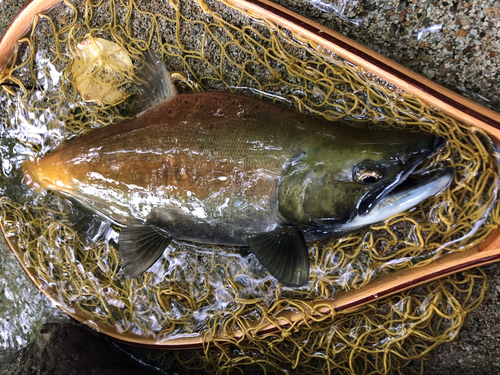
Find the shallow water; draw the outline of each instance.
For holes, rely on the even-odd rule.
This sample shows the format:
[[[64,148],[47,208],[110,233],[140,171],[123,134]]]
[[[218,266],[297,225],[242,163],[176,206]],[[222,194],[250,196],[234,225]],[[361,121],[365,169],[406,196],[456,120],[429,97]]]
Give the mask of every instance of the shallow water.
[[[0,238],[0,350],[0,369],[16,351],[26,346],[34,337],[43,324],[49,322],[61,322],[70,321],[70,318],[59,309],[39,291],[28,277],[11,251],[6,244],[3,238]]]
[[[0,240],[0,347],[0,364],[5,364],[11,355],[28,344],[34,337],[39,328],[46,322],[52,322],[69,321],[68,316],[55,306],[33,283],[21,266],[2,236]],[[20,180],[21,176],[17,172],[26,150],[17,142],[13,142],[10,137],[6,137],[5,130],[5,123],[11,117],[4,111],[9,107],[8,100],[4,94],[0,94],[2,118],[1,124],[2,130],[0,151],[2,164],[1,191],[2,196],[8,196],[20,201],[28,199],[30,194],[24,188]],[[5,183],[10,176],[16,183]]]
[[[311,298],[308,291],[276,290],[276,286],[266,273],[247,255],[230,248],[214,254],[212,248],[198,249],[195,256],[190,245],[176,244],[176,248],[171,250],[148,279],[149,285],[159,286],[160,291],[167,289],[172,285],[162,283],[165,275],[176,276],[170,280],[191,280],[187,288],[197,301],[205,296],[205,286],[200,284],[201,276],[191,276],[195,270],[212,275],[214,270],[221,270],[211,278],[212,304],[198,305],[193,311],[191,303],[177,299],[175,294],[162,294],[161,309],[152,310],[147,301],[151,293],[149,288],[138,284],[131,299],[137,307],[136,319],[141,318],[150,323],[139,328],[159,333],[172,321],[184,319],[184,329],[195,330],[211,324],[210,316],[214,318],[228,310],[232,312],[238,309],[240,303],[248,303],[257,296],[263,302],[264,310],[278,299],[304,295],[305,299]],[[11,137],[4,137],[2,146],[5,151],[3,159],[4,175],[9,175],[10,182],[3,194],[21,203],[32,198],[28,190],[23,190],[27,195],[19,195],[20,177],[18,173],[21,160],[31,154],[48,152],[71,133],[59,116],[75,120],[73,109],[77,107],[81,109],[89,103],[76,103],[56,102],[52,112],[44,109],[58,91],[56,82],[61,79],[60,69],[65,67],[62,61],[58,61],[59,66],[48,64],[47,50],[43,46],[37,52],[36,58],[45,64],[37,64],[37,81],[44,89],[34,92],[29,105],[15,104],[16,111],[9,133]],[[366,276],[375,271],[370,266],[374,249],[359,243],[350,244],[350,238],[340,251],[325,245],[312,250],[313,255],[319,262],[313,270],[317,279],[313,287],[313,297],[328,297],[342,289],[363,284]],[[100,247],[94,263],[88,262],[81,267],[85,270],[86,282],[96,282],[93,293],[106,294],[112,309],[111,316],[123,305],[123,300],[117,298],[114,291],[104,290],[99,282],[102,275],[93,265],[98,264],[105,269],[116,263],[116,259],[108,258],[107,254],[114,251],[105,245]],[[421,230],[401,218],[387,227],[379,229],[379,235],[389,230],[399,238],[404,237],[414,244],[421,242]],[[380,245],[382,249],[376,256],[383,259],[382,272],[386,269],[397,268],[399,264],[428,259],[431,255],[415,252],[414,257],[391,260],[385,259],[398,250],[397,246],[387,247]],[[297,95],[301,97],[308,95],[306,90],[283,87],[284,94]],[[430,223],[439,220],[439,208],[428,208]],[[235,280],[238,286],[237,292],[226,281],[226,277],[242,272]],[[53,248],[47,244],[40,244],[40,252],[53,256]],[[383,238],[365,233],[362,237],[382,243]],[[383,109],[375,109],[372,117],[383,118],[385,113]],[[94,116],[99,119],[115,115],[115,110]],[[336,263],[346,254],[352,257],[340,267]],[[93,123],[88,118],[84,125],[88,127],[101,126],[106,123]],[[110,306],[98,306],[94,311],[100,315]],[[111,278],[120,288],[122,281],[113,274]],[[339,275],[334,282],[323,277],[332,274]],[[29,108],[35,104],[42,106],[38,111],[31,112]],[[259,315],[261,310],[245,312],[249,316]],[[53,215],[48,222],[55,223],[61,218]],[[118,318],[117,324],[122,327],[129,323]],[[322,91],[313,91],[321,101]],[[488,197],[483,197],[480,203],[491,202]],[[49,25],[41,25],[41,30],[47,31]],[[36,198],[35,203],[44,203],[42,198]],[[169,322],[165,323],[165,305]],[[339,98],[339,102],[343,105],[349,102]],[[360,247],[364,252],[354,255]],[[78,254],[90,253],[88,248]],[[298,78],[292,77],[289,81],[297,82]],[[354,115],[369,116],[363,112]],[[51,310],[43,308],[50,316]],[[36,145],[32,149],[25,144]],[[41,214],[41,219],[50,217]],[[25,145],[19,147],[20,140]],[[69,259],[75,254],[70,252]],[[239,299],[235,304],[235,295]],[[52,277],[58,275],[48,273]]]

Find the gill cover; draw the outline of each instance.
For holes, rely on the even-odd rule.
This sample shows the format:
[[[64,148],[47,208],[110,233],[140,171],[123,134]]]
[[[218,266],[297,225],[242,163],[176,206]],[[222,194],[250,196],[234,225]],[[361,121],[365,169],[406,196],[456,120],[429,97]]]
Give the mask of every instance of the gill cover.
[[[398,131],[345,128],[341,131],[317,134],[313,139],[305,140],[297,152],[297,156],[292,159],[280,184],[278,192],[278,203],[280,212],[287,222],[307,226],[329,226],[340,225],[359,215],[364,215],[406,178],[430,155],[443,146],[445,141],[430,134],[405,131]]]

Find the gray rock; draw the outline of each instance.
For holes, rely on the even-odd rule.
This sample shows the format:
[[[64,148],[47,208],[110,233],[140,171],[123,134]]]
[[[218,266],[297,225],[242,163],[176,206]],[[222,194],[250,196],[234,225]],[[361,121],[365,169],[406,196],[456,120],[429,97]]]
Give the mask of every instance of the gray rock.
[[[48,323],[43,326],[34,341],[25,348],[20,350],[14,358],[1,370],[0,375],[44,375],[48,374],[69,375],[145,375],[162,374],[158,370],[144,366],[118,348],[109,340],[86,326],[67,323]]]

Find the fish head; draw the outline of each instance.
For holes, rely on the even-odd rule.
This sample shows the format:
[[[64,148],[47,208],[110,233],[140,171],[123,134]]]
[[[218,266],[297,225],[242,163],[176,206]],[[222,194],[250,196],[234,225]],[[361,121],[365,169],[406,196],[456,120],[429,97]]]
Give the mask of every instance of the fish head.
[[[301,146],[300,152],[291,162],[279,185],[278,198],[279,210],[284,219],[300,225],[327,228],[339,228],[359,217],[370,217],[367,224],[379,222],[408,208],[407,204],[401,205],[391,197],[391,193],[408,179],[422,163],[446,144],[446,139],[428,133],[352,128],[334,133],[318,134],[314,140],[306,140]],[[427,191],[416,200],[410,195],[406,195],[404,199],[413,199],[416,205],[423,200],[422,196],[434,195],[440,191]],[[392,206],[385,205],[383,213],[377,207],[381,207],[386,199],[391,199]],[[419,182],[413,182],[417,188]],[[413,190],[406,188],[407,193]],[[448,173],[447,180],[451,181]]]

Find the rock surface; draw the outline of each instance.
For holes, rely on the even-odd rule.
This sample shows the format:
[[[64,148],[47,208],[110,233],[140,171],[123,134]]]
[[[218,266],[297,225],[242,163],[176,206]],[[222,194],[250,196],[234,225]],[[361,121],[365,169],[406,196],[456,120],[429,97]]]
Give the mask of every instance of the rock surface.
[[[415,72],[474,101],[498,111],[500,106],[500,3],[496,0],[366,0],[272,0],[278,3],[339,32],[353,39]]]
[[[8,364],[4,368],[0,374],[4,375],[51,374],[66,375],[147,375],[161,374],[161,372],[149,367],[144,366],[120,350],[105,337],[93,331],[85,326],[68,323],[48,323],[41,328],[34,342],[18,352],[17,356]]]
[[[435,81],[458,91],[495,109],[499,110],[500,80],[500,61],[499,6],[498,1],[436,1],[399,0],[367,1],[332,1],[331,3],[347,3],[352,6],[342,13],[347,17],[345,21],[337,21],[333,15],[321,11],[316,0],[309,1],[313,6],[306,9],[306,2],[282,0],[280,3],[339,30]],[[484,269],[490,281],[490,290],[482,305],[466,317],[466,323],[455,341],[441,346],[435,354],[435,359],[424,366],[424,374],[500,374],[500,266],[493,265]],[[23,4],[25,0],[0,0],[0,35]],[[21,352],[15,361],[20,367],[29,354],[39,359],[38,369],[53,355],[32,351],[40,340],[50,342],[51,333],[40,333],[37,342]],[[74,340],[62,344],[63,350],[74,344],[78,349],[77,354],[87,358],[87,352],[94,349]],[[93,368],[83,372],[72,372],[76,374],[108,373],[94,372],[97,359],[91,354]],[[352,21],[358,17],[366,19],[361,27],[353,26]],[[26,372],[9,372],[13,365],[3,374],[19,374],[44,373],[29,371],[25,366]],[[142,372],[124,372],[134,367],[126,365],[121,374]],[[443,25],[435,31],[426,28],[434,25]],[[480,97],[487,98],[485,103]]]

